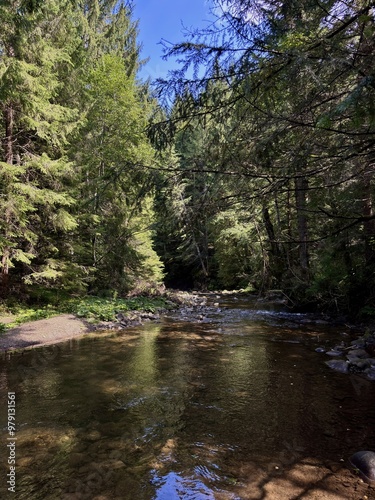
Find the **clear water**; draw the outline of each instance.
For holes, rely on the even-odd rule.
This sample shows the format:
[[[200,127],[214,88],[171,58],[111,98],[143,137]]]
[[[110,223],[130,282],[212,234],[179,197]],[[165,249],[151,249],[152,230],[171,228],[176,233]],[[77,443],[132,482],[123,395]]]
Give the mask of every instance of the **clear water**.
[[[324,364],[325,356],[314,351],[318,345],[333,345],[347,336],[347,330],[313,322],[306,316],[260,309],[243,299],[236,300],[220,297],[211,300],[220,303],[220,310],[215,306],[206,314],[194,313],[184,320],[173,314],[157,323],[151,323],[108,336],[79,340],[11,355],[4,355],[0,365],[2,456],[7,452],[6,397],[8,391],[15,391],[17,428],[16,437],[16,495],[7,491],[4,479],[9,469],[5,456],[0,465],[0,498],[35,499],[114,499],[145,500],[262,498],[262,489],[268,478],[303,460],[340,464],[358,449],[375,449],[375,384],[358,376],[335,373]]]

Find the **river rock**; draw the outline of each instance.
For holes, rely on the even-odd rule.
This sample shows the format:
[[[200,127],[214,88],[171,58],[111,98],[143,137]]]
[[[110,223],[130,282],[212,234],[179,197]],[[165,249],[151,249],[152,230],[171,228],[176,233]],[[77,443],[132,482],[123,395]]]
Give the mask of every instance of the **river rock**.
[[[342,351],[336,350],[329,350],[331,351],[327,351],[326,354],[333,357],[337,356],[341,356],[342,355]]]
[[[355,359],[351,359],[349,362],[349,372],[351,373],[355,373],[362,372],[369,368],[370,364],[368,360],[364,359],[357,358]]]
[[[363,349],[355,349],[348,351],[347,355],[350,356],[354,356],[358,358],[362,358],[363,359],[368,357],[369,356],[367,352]]]
[[[364,339],[361,337],[359,337],[359,338],[350,342],[350,345],[354,346],[352,347],[354,348],[358,348],[360,349],[365,347],[366,343],[365,339]]]
[[[94,429],[86,431],[82,432],[84,433],[79,433],[79,438],[84,441],[87,442],[95,442],[101,439],[101,433]]]
[[[347,361],[343,360],[329,360],[331,361],[326,361],[327,366],[328,366],[336,371],[343,373],[348,373],[349,369],[349,365]]]
[[[315,352],[321,353],[325,353],[326,351],[327,350],[323,347],[317,347],[315,350]]]
[[[371,451],[359,451],[350,457],[349,462],[361,476],[364,480],[370,483],[375,482],[375,453]]]
[[[100,425],[99,428],[101,433],[107,436],[117,436],[119,432],[119,430],[118,425],[117,425],[113,422],[108,422]]]

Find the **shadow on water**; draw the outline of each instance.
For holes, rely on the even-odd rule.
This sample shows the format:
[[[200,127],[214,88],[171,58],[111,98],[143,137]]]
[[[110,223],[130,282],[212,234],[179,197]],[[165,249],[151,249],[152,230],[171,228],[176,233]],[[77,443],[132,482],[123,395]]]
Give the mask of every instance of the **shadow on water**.
[[[16,393],[17,444],[17,499],[152,499],[157,500],[190,499],[241,499],[344,498],[337,493],[335,478],[342,471],[349,456],[360,449],[375,449],[375,404],[374,384],[355,375],[350,376],[331,372],[314,349],[317,344],[341,337],[342,331],[316,322],[310,317],[256,308],[245,301],[226,299],[219,306],[214,305],[198,317],[180,318],[175,313],[157,323],[151,323],[103,338],[85,339],[9,356],[1,362],[1,392],[4,399],[8,390]],[[9,467],[3,460],[0,472],[4,479]],[[6,489],[2,485],[1,498],[14,498]]]

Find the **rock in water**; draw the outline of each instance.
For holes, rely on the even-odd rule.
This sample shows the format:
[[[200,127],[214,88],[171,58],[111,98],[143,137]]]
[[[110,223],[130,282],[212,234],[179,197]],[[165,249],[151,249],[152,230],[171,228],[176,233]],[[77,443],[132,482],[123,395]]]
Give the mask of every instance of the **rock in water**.
[[[331,360],[326,362],[326,365],[335,370],[342,373],[348,373],[348,370],[349,366],[346,360]]]
[[[327,350],[323,347],[317,347],[315,350],[315,352],[321,353],[325,353],[326,351]]]
[[[366,358],[369,356],[367,352],[363,349],[353,349],[348,352],[348,356],[354,356],[358,358]]]
[[[331,351],[327,351],[326,354],[330,356],[340,356],[342,355],[342,351],[336,350],[329,350]]]
[[[359,451],[350,457],[349,461],[352,466],[356,469],[363,479],[370,483],[375,482],[375,452],[369,451]]]

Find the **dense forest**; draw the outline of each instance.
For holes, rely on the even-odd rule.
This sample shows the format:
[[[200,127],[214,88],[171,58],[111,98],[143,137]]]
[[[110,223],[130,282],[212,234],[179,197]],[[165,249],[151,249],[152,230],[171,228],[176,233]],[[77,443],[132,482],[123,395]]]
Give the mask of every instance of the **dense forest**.
[[[3,301],[12,296],[30,300],[43,290],[59,288],[69,294],[112,294],[145,293],[162,286],[201,289],[248,289],[264,294],[273,289],[284,293],[291,305],[364,315],[375,315],[375,215],[373,210],[375,123],[375,2],[331,0],[211,0],[215,19],[206,30],[190,32],[180,44],[165,46],[165,57],[177,57],[181,65],[164,80],[144,82],[137,75],[142,64],[137,23],[131,5],[117,0],[13,0],[0,3],[0,97],[1,115],[0,210],[0,290]]]

